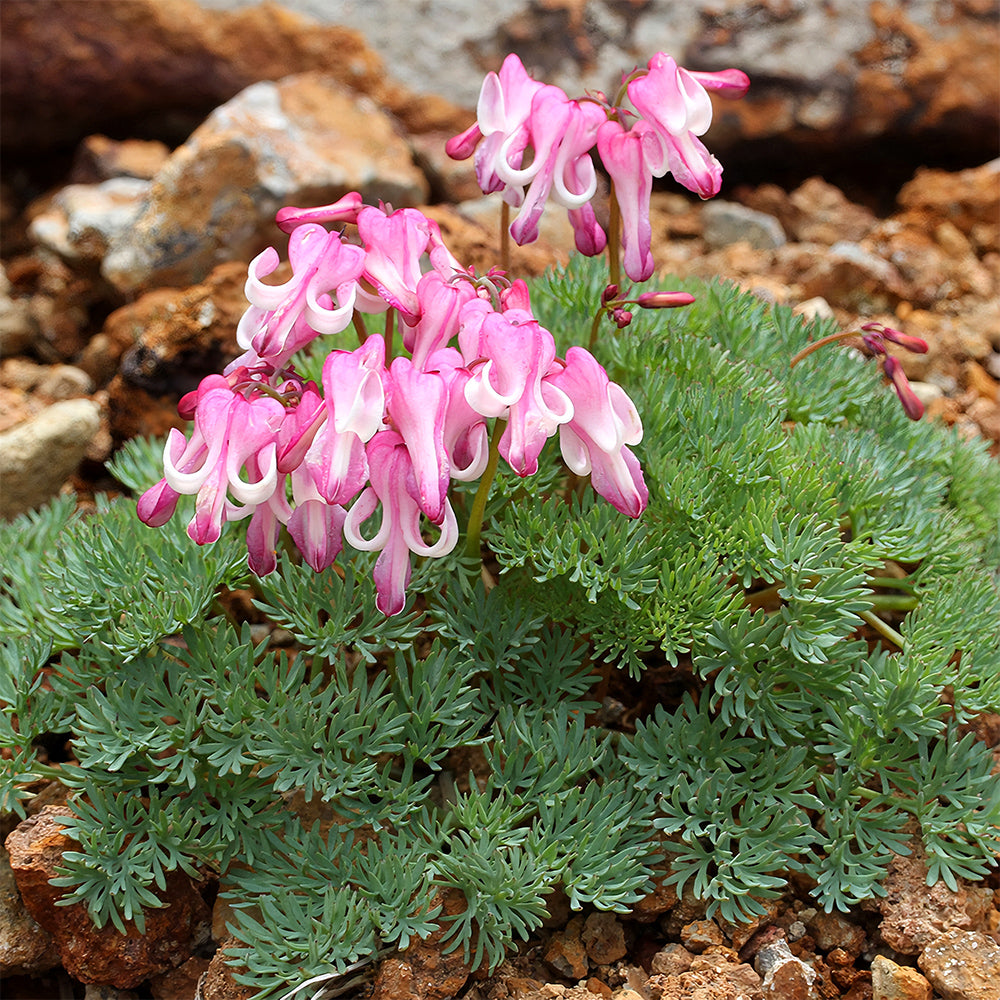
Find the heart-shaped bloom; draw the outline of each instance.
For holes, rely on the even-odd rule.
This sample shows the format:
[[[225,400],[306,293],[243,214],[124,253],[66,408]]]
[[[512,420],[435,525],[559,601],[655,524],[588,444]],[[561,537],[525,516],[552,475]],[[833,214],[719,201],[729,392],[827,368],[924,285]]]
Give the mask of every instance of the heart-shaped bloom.
[[[268,285],[261,280],[278,268],[279,256],[273,248],[266,249],[251,262],[245,289],[250,305],[237,326],[237,340],[241,347],[280,368],[294,352],[302,348],[319,334],[333,334],[342,331],[350,322],[354,310],[357,283],[364,265],[364,254],[360,248],[342,243],[339,234],[329,232],[320,225],[305,224],[297,227],[289,237],[289,259],[294,275],[281,285]],[[329,295],[332,290],[336,294],[337,306]]]
[[[437,542],[428,545],[421,536],[421,510],[408,487],[415,477],[410,454],[401,436],[393,430],[384,430],[375,435],[367,446],[368,460],[371,471],[370,483],[347,513],[343,528],[345,540],[357,550],[379,552],[373,574],[377,592],[376,606],[387,616],[398,614],[405,605],[405,590],[411,576],[411,553],[431,558],[444,555],[453,549],[459,536],[456,518],[447,500]],[[373,538],[367,539],[361,533],[361,527],[372,515],[381,504],[381,525]]]
[[[309,471],[304,465],[292,471],[291,478],[294,509],[287,520],[288,531],[307,564],[316,572],[321,572],[332,564],[343,547],[343,526],[347,510],[341,505],[327,503],[320,493]]]
[[[673,58],[661,52],[653,56],[648,63],[649,73],[630,82],[627,88],[629,97],[644,120],[652,126],[661,143],[666,166],[680,184],[704,198],[714,196],[720,190],[722,169],[717,159],[711,155],[697,137],[705,133],[711,124],[713,109],[705,84],[695,75],[678,65]]]
[[[416,292],[420,313],[416,323],[402,325],[402,336],[404,347],[411,352],[413,364],[419,369],[423,369],[428,356],[448,344],[458,334],[460,310],[465,303],[477,297],[476,289],[469,280],[449,280],[438,271],[432,270],[422,275],[417,285]]]
[[[500,453],[518,475],[523,477],[536,473],[538,457],[546,440],[573,415],[573,404],[557,386],[543,381],[554,369],[556,354],[554,339],[528,311],[514,308],[497,313],[479,299],[463,307],[463,327],[468,320],[467,327],[460,330],[459,339],[463,355],[473,374],[465,386],[465,396],[473,410],[485,417],[496,417],[508,421],[498,446]]]
[[[626,273],[633,281],[645,281],[652,275],[655,265],[651,249],[652,231],[649,218],[649,209],[653,176],[661,176],[664,160],[662,149],[652,126],[642,120],[636,122],[627,132],[619,122],[608,120],[598,129],[597,146],[601,159],[613,182],[621,216],[621,239],[624,251],[623,267]]]
[[[584,348],[573,346],[568,349],[564,368],[550,376],[548,381],[559,387],[572,402],[574,416],[559,428],[561,452],[568,467],[577,475],[590,475],[594,490],[621,512],[631,517],[638,517],[648,504],[648,493],[638,461],[627,445],[640,443],[643,431],[638,412],[625,391],[610,379],[601,365]]]
[[[224,376],[212,375],[202,380],[194,406],[195,427],[189,442],[178,429],[171,429],[164,450],[164,481],[156,485],[139,500],[139,515],[149,524],[165,523],[164,515],[176,495],[197,495],[194,516],[188,526],[188,535],[199,544],[211,543],[220,537],[222,522],[247,516],[258,504],[265,503],[278,487],[276,454],[278,433],[285,415],[285,407],[276,399],[250,392],[249,398],[234,390]]]
[[[334,351],[326,358],[323,370],[324,404],[327,410],[327,419],[317,431],[302,461],[321,495],[328,504],[346,504],[362,489],[369,475],[364,445],[380,429],[385,411],[384,365],[385,345],[381,335],[372,335],[354,352]]]
[[[417,368],[409,358],[397,357],[392,361],[386,381],[388,422],[401,436],[410,456],[414,480],[411,494],[424,514],[434,523],[440,524],[444,514],[449,484],[450,463],[444,444],[444,431],[448,402],[448,386],[438,372],[424,372]]]

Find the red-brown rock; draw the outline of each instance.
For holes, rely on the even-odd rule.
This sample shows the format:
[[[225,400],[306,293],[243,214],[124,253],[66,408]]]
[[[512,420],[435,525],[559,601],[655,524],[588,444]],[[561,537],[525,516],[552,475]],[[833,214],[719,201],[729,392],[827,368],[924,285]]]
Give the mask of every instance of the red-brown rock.
[[[82,903],[59,908],[56,904],[64,892],[49,883],[65,852],[78,846],[64,833],[60,818],[73,814],[68,806],[50,806],[21,823],[7,838],[6,844],[20,892],[31,915],[51,934],[62,964],[73,977],[83,983],[106,984],[128,990],[151,976],[183,963],[189,956],[196,931],[208,918],[207,908],[188,877],[179,872],[167,874],[167,888],[159,894],[166,906],[145,911],[145,932],[139,933],[132,921],[127,921],[124,935],[109,924],[97,929]]]
[[[990,936],[977,932],[952,929],[939,937],[926,947],[918,960],[918,965],[942,1000],[995,1000],[1000,994],[1000,947]]]

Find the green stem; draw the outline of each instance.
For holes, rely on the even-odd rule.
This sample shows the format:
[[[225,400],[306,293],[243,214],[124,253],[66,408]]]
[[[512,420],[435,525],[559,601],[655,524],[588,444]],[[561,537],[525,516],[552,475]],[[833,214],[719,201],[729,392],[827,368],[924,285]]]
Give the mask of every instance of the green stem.
[[[620,285],[620,241],[621,219],[620,210],[613,181],[610,186],[609,203],[609,218],[607,248],[609,271],[609,284]]]
[[[903,636],[875,614],[865,611],[861,611],[858,613],[861,618],[885,638],[902,650],[905,648],[905,640]]]
[[[509,273],[511,265],[510,209],[509,204],[505,201],[501,202],[500,225],[500,268],[505,274]]]
[[[368,333],[362,316],[356,309],[352,316],[352,323],[356,331],[359,341],[359,345],[363,345],[368,337]]]
[[[384,337],[386,357],[387,361],[393,357],[393,343],[395,327],[395,318],[396,312],[395,308],[390,307],[386,312]]]
[[[480,544],[481,532],[488,496],[497,470],[499,459],[499,443],[507,422],[498,418],[494,425],[490,443],[490,450],[487,466],[482,475],[470,512],[466,543],[466,553],[469,558],[477,560],[481,558]]]
[[[883,611],[911,611],[918,607],[920,602],[917,597],[902,595],[891,595],[881,594],[871,596],[873,608]]]

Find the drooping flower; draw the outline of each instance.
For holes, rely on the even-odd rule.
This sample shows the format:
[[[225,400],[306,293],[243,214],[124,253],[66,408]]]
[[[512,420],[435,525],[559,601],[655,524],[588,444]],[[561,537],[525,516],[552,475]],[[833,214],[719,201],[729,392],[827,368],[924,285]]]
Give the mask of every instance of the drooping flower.
[[[559,388],[572,401],[573,413],[571,419],[559,427],[561,453],[568,467],[578,475],[589,475],[595,491],[610,502],[616,509],[630,517],[638,517],[648,504],[648,493],[638,461],[628,446],[640,443],[643,434],[642,425],[636,408],[624,390],[610,379],[601,366],[585,348],[572,346],[567,351],[564,367],[550,376],[548,381]]]
[[[328,504],[320,494],[307,466],[300,466],[291,473],[292,492],[294,508],[286,522],[289,534],[308,565],[316,572],[320,572],[332,564],[343,547],[343,526],[347,510],[339,504]]]
[[[317,431],[303,459],[319,493],[328,504],[348,504],[364,486],[368,473],[365,445],[381,426],[385,411],[384,363],[386,346],[381,335],[372,335],[354,352],[332,351],[324,363],[322,378],[327,419]]]
[[[376,606],[387,616],[398,614],[405,605],[405,590],[411,578],[411,553],[431,558],[444,555],[453,549],[459,537],[457,522],[450,503],[446,501],[438,539],[432,544],[425,543],[421,535],[421,510],[408,488],[414,477],[410,454],[401,436],[393,430],[382,430],[367,445],[368,463],[371,470],[370,484],[360,495],[348,512],[343,525],[344,537],[350,545],[359,550],[380,552],[372,572],[377,591]],[[370,540],[361,534],[361,528],[381,504],[381,523],[376,534]]]
[[[314,224],[302,224],[293,231],[289,240],[289,259],[294,275],[281,285],[268,285],[261,279],[277,269],[280,259],[276,250],[268,248],[251,262],[245,288],[246,295],[251,304],[237,325],[237,340],[241,347],[261,360],[280,367],[295,353],[318,335],[339,333],[349,325],[354,310],[357,283],[364,265],[364,254],[360,248],[342,243],[340,236]],[[335,292],[338,304],[334,304],[329,292]]]
[[[446,143],[447,154],[455,159],[465,159],[475,150],[475,169],[480,188],[486,193],[504,191],[504,198],[515,207],[521,203],[524,189],[509,185],[499,171],[502,166],[519,168],[530,139],[527,123],[531,110],[533,97],[544,85],[531,79],[517,55],[508,54],[498,73],[489,72],[483,82],[477,105],[477,122],[465,132]]]
[[[497,313],[479,299],[463,306],[463,325],[458,336],[462,354],[473,375],[465,386],[465,396],[471,407],[484,417],[504,419],[507,423],[499,443],[499,452],[519,476],[533,475],[537,470],[538,457],[547,438],[554,434],[559,425],[571,419],[574,408],[564,393],[544,378],[554,370],[556,355],[554,339],[527,310],[513,308]]]
[[[672,57],[662,52],[653,56],[648,63],[648,73],[631,81],[627,87],[629,97],[644,120],[651,125],[661,144],[666,167],[680,184],[704,198],[717,194],[721,186],[722,167],[697,138],[705,133],[712,121],[713,108],[705,86],[706,74],[694,74],[678,65]],[[725,74],[715,74],[708,78],[717,89],[737,90]]]
[[[415,290],[419,306],[419,317],[414,324],[404,323],[402,327],[402,339],[405,348],[411,352],[413,364],[419,369],[423,369],[428,356],[447,345],[458,334],[461,306],[477,296],[476,289],[469,280],[449,280],[438,271],[432,270],[422,275]]]
[[[887,356],[882,364],[886,375],[891,381],[906,414],[911,420],[918,420],[924,415],[924,405],[914,392],[908,380],[898,359],[892,356]]]
[[[624,250],[623,266],[626,273],[634,281],[645,281],[652,275],[655,265],[651,250],[652,233],[649,212],[653,176],[661,176],[665,160],[660,143],[652,126],[641,119],[628,131],[617,121],[608,120],[598,129],[597,146],[601,159],[615,186],[615,194],[621,213],[621,239]]]
[[[194,413],[195,424],[190,441],[177,429],[171,429],[164,450],[164,480],[153,487],[139,500],[139,514],[148,524],[162,524],[173,495],[197,495],[195,513],[187,528],[190,538],[202,545],[220,538],[222,522],[247,516],[259,504],[266,502],[278,486],[276,455],[278,433],[285,415],[285,407],[277,399],[251,392],[249,398],[234,390],[226,378],[217,374],[205,377],[200,385]],[[249,478],[240,475],[245,469]]]
[[[409,454],[413,472],[412,496],[422,511],[433,523],[440,524],[444,514],[450,478],[450,465],[444,442],[444,432],[448,401],[447,385],[438,373],[421,371],[407,357],[397,357],[390,364],[387,381],[387,421],[401,436]]]

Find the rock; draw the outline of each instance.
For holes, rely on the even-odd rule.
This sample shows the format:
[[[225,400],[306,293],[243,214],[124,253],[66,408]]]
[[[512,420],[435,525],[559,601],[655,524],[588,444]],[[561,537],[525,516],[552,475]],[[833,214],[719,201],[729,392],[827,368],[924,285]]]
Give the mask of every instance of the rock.
[[[387,202],[398,208],[426,201],[428,186],[387,115],[369,99],[358,97],[329,76],[313,73],[252,85],[212,113],[172,155],[153,181],[146,205],[129,231],[113,241],[102,265],[102,275],[119,290],[131,292],[153,285],[186,285],[202,280],[220,261],[247,259],[280,238],[273,216],[280,206],[327,204],[358,190],[369,203]]]
[[[457,995],[468,979],[471,970],[465,961],[462,948],[444,952],[442,942],[446,931],[443,920],[442,925],[425,939],[412,939],[408,948],[397,956],[383,960],[377,971],[371,1000],[449,1000]],[[463,893],[457,890],[446,890],[438,900],[442,905],[442,917],[453,916],[463,911],[467,904]]]
[[[817,912],[808,922],[807,926],[819,949],[826,952],[839,948],[855,958],[865,949],[867,941],[863,928],[847,919],[838,913]]]
[[[891,263],[857,243],[842,241],[836,243],[818,258],[811,269],[801,279],[802,292],[807,297],[823,297],[833,306],[867,314],[886,311],[891,303],[906,297],[907,288],[899,272]]]
[[[220,371],[241,352],[235,337],[237,323],[248,305],[243,292],[247,267],[235,262],[218,266],[203,283],[184,290],[159,289],[146,293],[135,302],[111,313],[93,350],[85,353],[81,363],[99,383],[111,369],[121,368],[108,384],[110,431],[115,442],[139,435],[161,436],[174,426],[186,427],[175,411],[179,396],[196,388],[203,376]]]
[[[702,213],[704,239],[710,248],[721,248],[740,241],[746,242],[754,249],[774,249],[784,244],[786,239],[779,221],[772,216],[736,203],[716,199],[705,204]]]
[[[84,138],[76,150],[70,180],[75,184],[97,184],[115,178],[134,178],[150,181],[169,158],[170,150],[165,143],[155,140],[126,139],[117,141],[99,133]]]
[[[84,1000],[138,1000],[139,994],[130,990],[123,990],[107,985],[102,985],[88,984],[85,989]]]
[[[930,943],[919,956],[918,965],[942,1000],[995,1000],[1000,994],[1000,946],[990,937],[980,932],[951,929]]]
[[[418,99],[388,75],[383,64],[357,31],[304,18],[277,4],[261,4],[230,13],[207,11],[189,0],[46,0],[45,17],[39,18],[36,0],[4,0],[0,38],[0,61],[4,66],[4,100],[0,115],[0,133],[5,150],[34,150],[75,144],[90,133],[149,135],[149,122],[162,122],[160,139],[180,142],[205,115],[255,81],[279,79],[300,72],[321,70],[359,93],[367,94],[397,115],[412,132],[436,128],[458,133],[467,114],[443,98]],[[402,21],[400,9],[394,10],[395,21]]]
[[[149,985],[153,1000],[189,1000],[196,996],[199,983],[209,970],[211,963],[208,958],[192,957],[177,967],[150,978]]]
[[[589,914],[585,921],[581,937],[589,959],[596,965],[608,965],[625,957],[627,953],[623,927],[619,920],[613,913],[599,911]]]
[[[990,375],[982,365],[970,360],[963,365],[963,381],[967,388],[974,392],[983,399],[994,403],[1000,401],[1000,381]]]
[[[260,991],[253,987],[240,984],[233,977],[233,972],[247,973],[246,967],[228,965],[232,958],[230,951],[237,943],[235,939],[230,938],[222,942],[212,958],[208,968],[199,981],[198,991],[194,996],[200,1000],[251,1000]]]
[[[691,922],[683,927],[680,932],[681,940],[685,948],[690,952],[697,954],[712,946],[722,945],[724,941],[723,933],[713,920],[705,919]]]
[[[631,914],[634,919],[642,923],[649,923],[671,910],[679,902],[675,887],[671,884],[664,885],[665,875],[657,875],[652,878],[653,891],[648,895],[633,905]]]
[[[589,968],[587,953],[581,936],[584,924],[583,917],[573,917],[563,930],[553,935],[545,951],[544,960],[558,973],[574,981],[586,977]]]
[[[25,422],[0,433],[0,481],[4,482],[0,497],[0,517],[9,519],[40,506],[57,494],[60,488],[78,466],[100,427],[100,406],[87,398],[56,402]]]
[[[31,347],[37,334],[37,326],[33,321],[29,301],[23,297],[15,298],[11,296],[11,284],[7,277],[5,269],[0,264],[0,357],[4,357],[24,353]]]
[[[897,964],[884,956],[876,955],[871,964],[872,982],[872,1000],[931,1000],[933,991],[930,982],[915,969]]]
[[[94,386],[88,374],[75,366],[63,364],[55,364],[45,369],[35,388],[39,395],[53,401],[65,400],[88,395],[93,392]]]
[[[682,945],[672,943],[666,945],[653,956],[650,967],[652,974],[666,976],[676,976],[689,970],[695,956]]]
[[[188,958],[198,930],[208,918],[207,908],[188,877],[179,871],[166,874],[166,888],[157,893],[167,906],[145,911],[145,932],[140,934],[130,920],[123,935],[109,924],[98,930],[82,904],[57,907],[63,891],[49,883],[65,852],[78,846],[64,833],[60,819],[73,813],[67,806],[48,806],[18,825],[5,841],[18,887],[30,913],[52,936],[59,958],[69,974],[83,984],[102,984],[128,990],[154,975],[177,965]]]
[[[817,975],[814,969],[791,953],[787,943],[782,939],[760,949],[755,960],[755,966],[758,973],[762,978],[762,989],[765,1000],[819,1000],[820,995],[816,986]]]
[[[1000,159],[995,159],[979,167],[953,172],[937,169],[919,168],[912,179],[903,186],[896,197],[898,205],[915,224],[932,231],[941,222],[949,222],[966,235],[978,254],[1000,250]]]
[[[922,849],[915,844],[913,853],[906,857],[897,855],[890,864],[884,884],[886,895],[879,903],[882,919],[879,929],[883,941],[901,955],[916,955],[945,931],[977,929],[992,901],[992,891],[985,887],[976,887],[959,878],[957,891],[950,890],[940,881],[931,886],[926,885],[927,865]]]
[[[59,964],[59,959],[52,946],[52,938],[28,913],[17,887],[7,850],[0,844],[0,976],[30,975],[45,972]]]
[[[100,262],[113,242],[129,231],[138,215],[150,185],[149,181],[121,176],[96,184],[70,184],[58,191],[47,207],[34,216],[28,227],[28,235],[35,242],[57,253],[66,260]]]

